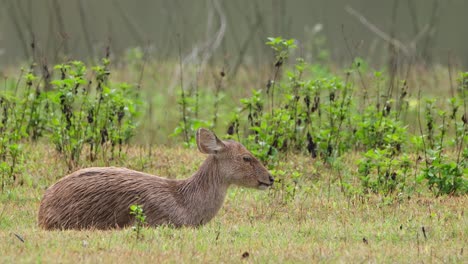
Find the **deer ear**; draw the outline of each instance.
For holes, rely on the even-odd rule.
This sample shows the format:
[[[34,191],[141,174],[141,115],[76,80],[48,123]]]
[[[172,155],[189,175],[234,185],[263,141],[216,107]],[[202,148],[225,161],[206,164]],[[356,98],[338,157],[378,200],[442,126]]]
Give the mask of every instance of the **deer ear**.
[[[201,128],[197,130],[196,137],[197,145],[200,152],[206,154],[215,154],[222,150],[226,147],[224,143],[220,140],[217,137],[214,133],[209,130],[202,128]]]

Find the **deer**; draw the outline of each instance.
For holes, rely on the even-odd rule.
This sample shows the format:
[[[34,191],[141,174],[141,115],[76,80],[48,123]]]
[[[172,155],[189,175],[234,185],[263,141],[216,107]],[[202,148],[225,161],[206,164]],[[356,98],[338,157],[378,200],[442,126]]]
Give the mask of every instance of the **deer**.
[[[141,206],[146,217],[146,225],[153,227],[161,225],[168,225],[176,228],[184,226],[197,227],[205,224],[212,220],[223,205],[228,188],[233,185],[264,190],[272,186],[274,182],[274,178],[259,160],[241,144],[233,140],[221,140],[211,131],[201,127],[196,133],[196,142],[199,151],[208,156],[199,168],[191,177],[179,180],[165,178],[125,168],[111,167],[91,167],[78,170],[62,178],[46,190],[40,204],[38,215],[38,225],[45,230],[88,229],[97,229],[101,230],[125,228],[131,226],[135,223],[135,217],[131,215],[129,207],[134,204]]]

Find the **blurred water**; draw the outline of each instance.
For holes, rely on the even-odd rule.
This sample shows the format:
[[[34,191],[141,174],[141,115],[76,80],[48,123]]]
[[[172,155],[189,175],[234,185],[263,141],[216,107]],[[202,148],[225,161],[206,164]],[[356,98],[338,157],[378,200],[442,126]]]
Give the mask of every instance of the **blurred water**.
[[[262,62],[271,57],[271,52],[264,44],[268,36],[281,36],[299,39],[302,53],[315,51],[317,40],[313,30],[321,27],[320,35],[327,38],[326,46],[336,63],[341,63],[353,56],[361,56],[376,64],[384,63],[388,45],[384,37],[394,35],[403,48],[428,60],[446,64],[449,59],[468,66],[468,36],[466,32],[468,1],[462,0],[269,0],[262,1],[240,0],[233,1],[221,0],[188,1],[178,0],[143,0],[135,1],[113,0],[71,0],[67,1],[53,0],[7,0],[0,2],[0,65],[13,64],[31,57],[30,41],[35,40],[36,58],[52,62],[67,53],[69,58],[84,59],[94,56],[102,57],[105,53],[105,47],[109,44],[113,55],[119,57],[129,48],[139,46],[151,47],[152,56],[157,59],[177,58],[179,45],[184,56],[198,48],[202,52],[193,54],[202,56],[204,51],[216,48],[214,58],[232,65],[236,63],[240,53],[243,63]],[[217,45],[213,45],[222,20],[226,25]],[[350,8],[355,11],[353,16]]]

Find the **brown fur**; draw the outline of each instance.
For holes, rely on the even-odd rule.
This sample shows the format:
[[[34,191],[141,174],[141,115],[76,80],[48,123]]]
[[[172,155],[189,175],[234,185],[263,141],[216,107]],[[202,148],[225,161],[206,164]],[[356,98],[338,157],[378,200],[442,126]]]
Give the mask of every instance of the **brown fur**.
[[[122,228],[133,224],[134,218],[129,213],[129,206],[133,204],[141,205],[146,216],[147,224],[153,226],[167,224],[177,226],[196,226],[204,224],[211,220],[222,206],[228,187],[232,184],[261,189],[265,189],[273,184],[273,179],[263,165],[247,150],[241,144],[234,141],[221,141],[211,131],[200,128],[197,132],[197,140],[198,148],[201,152],[209,155],[198,171],[189,178],[184,180],[172,180],[124,168],[106,167],[81,169],[63,178],[47,189],[40,205],[38,220],[39,226],[45,229],[81,229],[94,228],[99,229]]]

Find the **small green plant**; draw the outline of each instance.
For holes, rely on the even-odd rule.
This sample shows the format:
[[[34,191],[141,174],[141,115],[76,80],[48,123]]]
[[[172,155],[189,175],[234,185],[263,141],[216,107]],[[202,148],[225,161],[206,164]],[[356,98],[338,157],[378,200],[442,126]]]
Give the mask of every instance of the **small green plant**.
[[[394,153],[400,153],[405,144],[408,140],[406,127],[402,124],[390,110],[384,110],[380,111],[374,106],[372,105],[367,107],[362,115],[354,117],[356,126],[355,139],[357,149],[363,149],[366,151],[372,149],[389,149]]]
[[[215,92],[214,105],[213,122],[207,121],[209,119],[203,119],[199,117],[200,101],[199,103],[200,93],[197,84],[195,84],[195,89],[193,89],[186,91],[183,84],[183,79],[182,64],[180,61],[180,66],[181,70],[180,89],[178,92],[178,98],[177,103],[180,108],[180,120],[171,136],[182,136],[184,141],[184,147],[196,146],[195,133],[199,127],[212,127],[217,123],[218,105],[220,99],[219,95],[221,87],[221,80],[220,80]]]
[[[275,177],[276,185],[273,192],[273,196],[278,197],[282,203],[286,204],[290,202],[294,201],[300,187],[299,181],[302,177],[302,173],[295,171],[289,173],[283,170],[271,170],[272,175]]]
[[[462,102],[466,102],[466,80],[462,74],[459,80],[459,95],[448,100],[450,107],[450,113],[437,109],[435,99],[426,100],[425,107],[426,133],[421,135],[421,141],[418,146],[424,152],[425,162],[425,166],[417,179],[421,182],[426,180],[430,190],[437,196],[444,195],[464,195],[468,193],[468,180],[465,175],[468,175],[468,151],[463,147],[468,142],[467,131],[466,111],[461,113],[457,110],[462,107]],[[452,141],[447,139],[450,134],[449,129],[452,125],[454,128]],[[454,150],[452,155],[447,154],[447,149]],[[421,133],[423,133],[423,128],[421,127]]]
[[[183,137],[185,147],[190,147],[196,145],[195,136],[195,131],[201,127],[212,127],[216,123],[218,102],[216,100],[219,100],[219,93],[221,86],[221,82],[216,90],[215,100],[215,110],[213,121],[214,123],[199,118],[199,93],[198,84],[195,84],[195,87],[188,92],[184,86],[183,69],[181,50],[180,44],[179,46],[179,58],[180,80],[180,88],[177,102],[180,108],[180,120],[177,126],[171,136],[177,136],[182,135]],[[224,72],[222,74],[224,77]]]
[[[350,119],[352,108],[352,88],[349,83],[343,82],[340,78],[334,77],[316,79],[312,87],[314,97],[319,99],[313,99],[319,103],[311,118],[310,127],[309,131],[317,146],[316,151],[320,157],[326,161],[334,157],[339,157],[352,148],[352,139]]]
[[[468,180],[465,175],[468,175],[468,163],[465,161],[468,160],[468,151],[465,150],[462,162],[451,161],[447,156],[442,154],[442,149],[432,150],[427,151],[427,156],[428,160],[426,166],[422,171],[418,178],[420,182],[423,180],[427,180],[429,188],[436,196],[445,195],[463,195],[468,193]]]
[[[143,227],[146,223],[146,215],[144,214],[142,206],[137,204],[133,204],[129,207],[130,211],[130,215],[133,215],[135,218],[135,223],[133,227],[132,228],[135,233],[135,237],[137,241],[138,240],[141,238],[141,232]]]
[[[24,158],[23,147],[24,140],[28,139],[29,135],[28,131],[36,131],[33,126],[36,128],[42,125],[34,122],[32,120],[36,100],[39,100],[34,87],[37,77],[30,71],[23,76],[24,70],[22,70],[21,75],[16,83],[8,85],[0,96],[0,164],[1,190],[3,191],[7,185],[14,184],[17,180],[17,176],[21,171]],[[25,85],[24,89],[20,89],[20,85]]]
[[[187,147],[195,146],[196,144],[195,133],[198,128],[205,127],[212,127],[212,122],[208,121],[198,118],[197,110],[198,108],[198,100],[185,92],[181,92],[179,98],[178,103],[181,109],[181,119],[171,136],[183,136],[184,142],[184,146]]]
[[[125,83],[117,84],[110,83],[108,79],[110,73],[108,69],[109,61],[105,58],[102,64],[92,68],[96,85],[93,90],[91,86],[92,80],[86,79],[87,69],[83,62],[76,61],[55,66],[56,70],[60,71],[61,78],[51,81],[54,89],[48,92],[48,99],[51,106],[49,126],[53,132],[51,138],[57,149],[65,158],[70,169],[74,167],[80,162],[80,158],[84,148],[87,144],[89,153],[88,157],[92,162],[100,155],[107,156],[108,148],[112,159],[114,156],[115,148],[118,147],[120,156],[122,145],[131,138],[136,127],[136,119],[140,113],[138,106],[140,101],[131,86]]]
[[[411,163],[407,155],[396,156],[392,147],[389,147],[385,149],[372,149],[366,152],[363,157],[359,162],[359,170],[361,183],[364,193],[369,193],[369,192],[382,194],[386,196],[404,191],[407,183],[407,179],[410,173]]]
[[[274,50],[275,55],[274,72],[273,79],[268,81],[266,93],[270,95],[270,100],[271,104],[270,107],[272,111],[275,107],[274,101],[275,95],[275,86],[279,76],[281,68],[283,64],[289,57],[291,52],[297,47],[295,39],[284,39],[281,37],[272,38],[274,37],[269,37],[266,43],[269,46]]]

